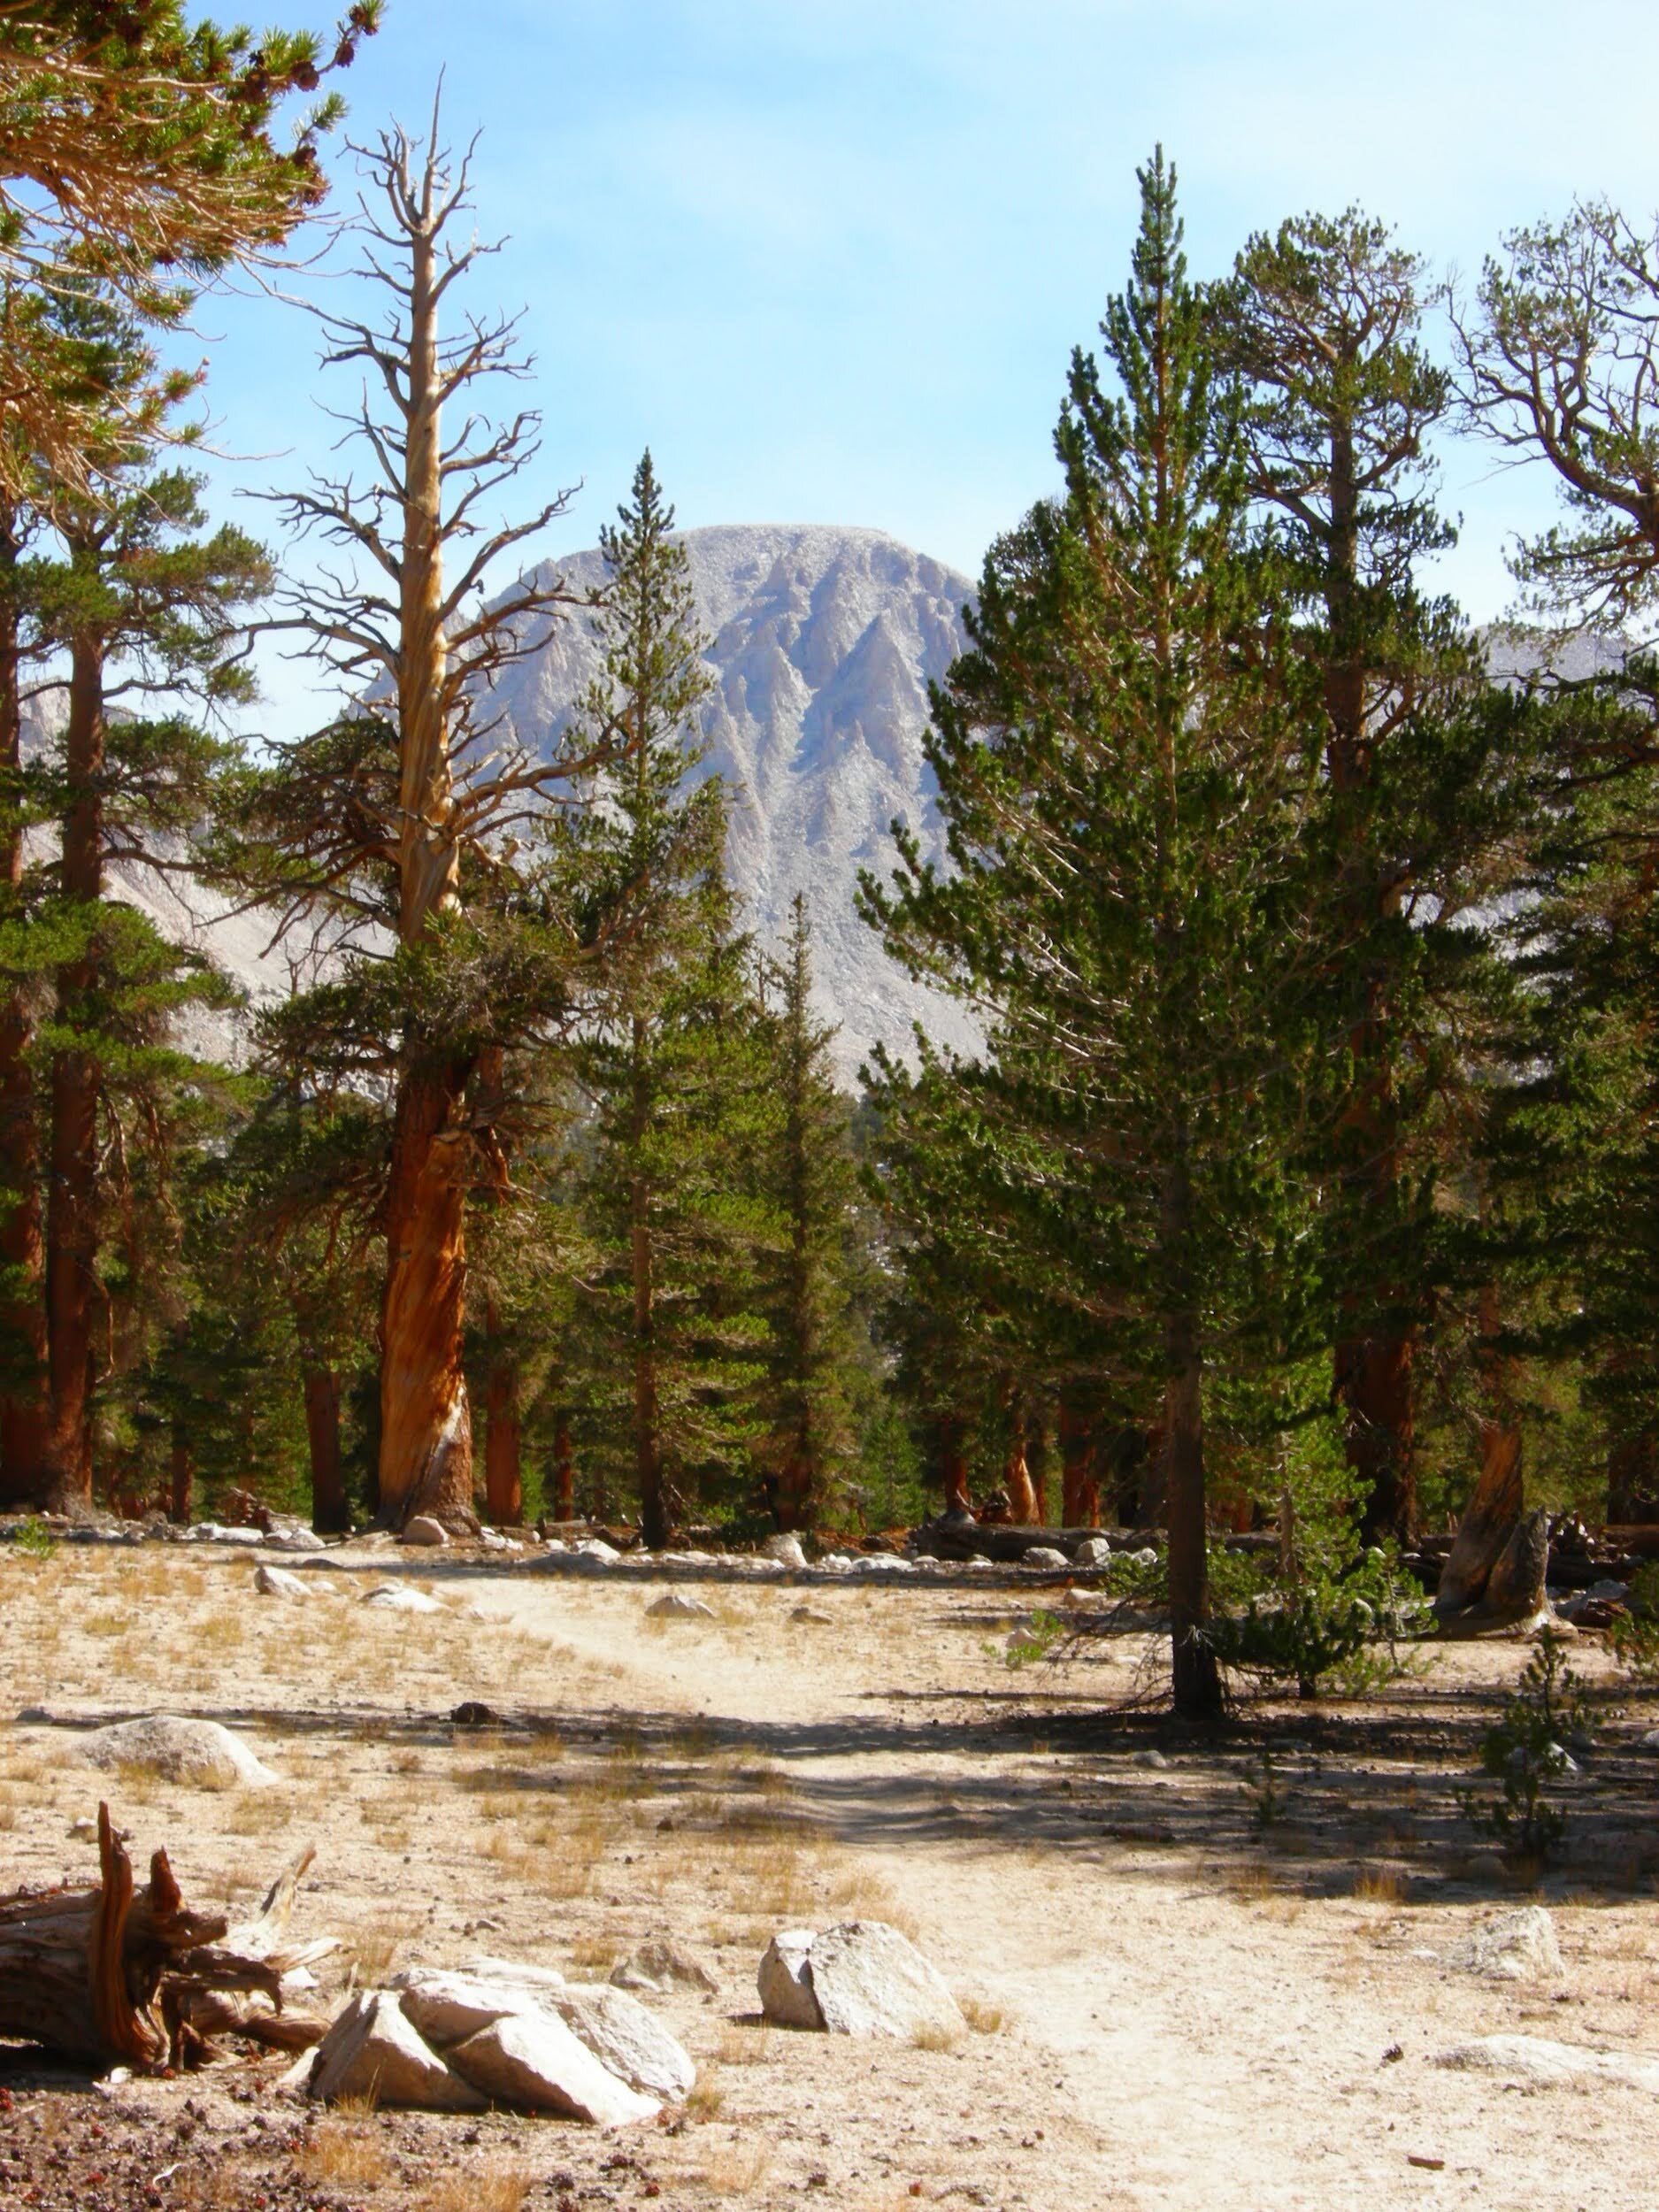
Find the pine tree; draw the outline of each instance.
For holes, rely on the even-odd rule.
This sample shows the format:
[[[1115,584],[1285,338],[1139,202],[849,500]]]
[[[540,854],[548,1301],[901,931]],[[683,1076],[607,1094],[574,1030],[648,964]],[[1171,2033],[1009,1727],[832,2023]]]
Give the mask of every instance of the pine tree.
[[[771,1330],[764,1403],[769,1434],[764,1448],[774,1517],[780,1531],[814,1527],[852,1448],[848,1381],[855,1356],[850,1317],[856,1185],[850,1149],[849,1106],[835,1088],[828,1052],[836,1032],[816,1022],[811,1007],[810,927],[804,894],[795,895],[791,929],[781,959],[769,964],[777,1125],[765,1163],[766,1190],[782,1226],[784,1241],[771,1264],[766,1308]]]
[[[1420,595],[1417,567],[1455,535],[1434,511],[1425,437],[1451,405],[1449,379],[1422,348],[1424,269],[1379,226],[1351,209],[1333,219],[1310,214],[1248,241],[1223,297],[1230,354],[1247,387],[1244,431],[1252,490],[1271,515],[1277,547],[1304,611],[1304,646],[1322,676],[1326,728],[1328,857],[1342,895],[1332,908],[1333,1014],[1348,1042],[1329,1225],[1329,1267],[1337,1293],[1335,1379],[1366,1541],[1414,1537],[1413,1361],[1417,1338],[1433,1304],[1424,1249],[1432,1233],[1433,1185],[1416,1140],[1440,1090],[1423,1033],[1465,949],[1444,921],[1451,878],[1464,868],[1485,815],[1446,804],[1460,701],[1477,675],[1455,611]]]
[[[1212,1364],[1309,1325],[1309,1202],[1289,1171],[1291,1135],[1317,1041],[1310,1027],[1310,902],[1303,846],[1322,763],[1317,704],[1290,639],[1290,602],[1268,552],[1251,542],[1237,414],[1215,374],[1209,303],[1186,276],[1172,173],[1159,153],[1141,175],[1142,214],[1128,288],[1109,306],[1102,331],[1121,392],[1109,395],[1094,358],[1077,353],[1056,443],[1066,488],[988,558],[970,651],[937,701],[931,742],[954,873],[933,872],[904,838],[896,886],[866,895],[897,956],[994,1011],[995,1057],[975,1079],[1005,1185],[1023,1198],[1027,1235],[1071,1305],[1106,1327],[1119,1375],[1161,1387],[1176,1705],[1192,1717],[1216,1710],[1220,1682],[1207,1633],[1204,1380]]]
[[[595,1449],[604,1455],[626,1433],[647,1543],[659,1547],[687,1500],[741,1478],[755,1428],[767,1330],[759,1309],[758,1256],[773,1225],[761,1184],[762,1151],[775,1110],[753,979],[753,956],[725,874],[726,795],[718,777],[695,780],[704,749],[691,721],[708,687],[686,560],[647,453],[635,472],[631,500],[601,537],[607,572],[601,676],[585,700],[583,726],[590,744],[614,736],[622,757],[598,783],[594,807],[567,831],[572,862],[588,887],[592,932],[606,947],[572,1069],[591,1117],[581,1176],[584,1222],[603,1258],[578,1325]]]

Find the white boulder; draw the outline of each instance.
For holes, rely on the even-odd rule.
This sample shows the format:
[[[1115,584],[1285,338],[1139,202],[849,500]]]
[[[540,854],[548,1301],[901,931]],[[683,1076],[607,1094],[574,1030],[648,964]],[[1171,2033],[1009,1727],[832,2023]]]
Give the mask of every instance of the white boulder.
[[[502,2017],[449,2050],[451,2066],[488,2100],[533,2111],[547,2112],[606,2126],[651,2119],[661,2110],[660,2103],[640,2094],[608,2069],[560,2018],[539,2013]]]
[[[1445,2069],[1494,2074],[1532,2089],[1594,2084],[1613,2084],[1659,2095],[1659,2059],[1636,2054],[1595,2050],[1523,2035],[1496,2034],[1448,2048],[1437,2054],[1432,2062]]]
[[[1532,1906],[1502,1915],[1478,1928],[1448,1954],[1448,1962],[1458,1970],[1477,1974],[1490,1979],[1525,1982],[1559,1978],[1564,1970],[1553,1922],[1546,1908]]]
[[[449,1541],[448,1532],[434,1517],[421,1515],[411,1517],[403,1529],[400,1540],[403,1544],[433,1548],[446,1548]]]
[[[256,1566],[253,1587],[261,1594],[292,1600],[302,1600],[311,1594],[303,1579],[291,1571],[261,1562]]]
[[[672,1619],[699,1619],[712,1620],[717,1617],[713,1609],[706,1602],[679,1591],[665,1594],[646,1608],[648,1617]]]
[[[662,1993],[678,1990],[695,1990],[708,1994],[716,1993],[720,1985],[715,1975],[700,1957],[672,1937],[659,1936],[648,1939],[613,1967],[608,1980],[616,1987]]]
[[[390,1981],[405,2017],[428,2042],[439,2047],[463,2041],[499,2018],[539,2009],[548,1992],[515,1978],[473,1971],[459,1972],[414,1967],[396,1973]]]
[[[764,2016],[777,2024],[804,2030],[822,2031],[826,2024],[815,1995],[810,1962],[817,1932],[807,1929],[780,1931],[770,1942],[758,1967],[757,1984]]]
[[[167,1780],[220,1792],[245,1785],[262,1788],[280,1780],[240,1739],[219,1723],[162,1715],[113,1724],[96,1731],[85,1742],[84,1755],[91,1764],[105,1770],[133,1766]]]
[[[809,1563],[798,1534],[785,1532],[774,1534],[767,1538],[762,1547],[763,1555],[792,1570],[805,1570]]]
[[[818,1935],[802,1929],[786,1932],[773,1940],[763,1960],[758,1979],[764,2012],[781,2024],[823,2028],[833,2033],[908,2039],[926,2032],[955,2038],[965,2032],[966,2023],[943,1979],[899,1931],[875,1920],[841,1924]]]
[[[264,1539],[266,1548],[292,1554],[321,1552],[326,1548],[323,1538],[308,1526],[297,1523],[272,1529]]]
[[[362,1601],[363,1604],[382,1609],[424,1615],[438,1614],[447,1610],[442,1601],[413,1587],[397,1584],[383,1584],[366,1593]]]
[[[1021,1563],[1027,1568],[1051,1571],[1068,1570],[1071,1563],[1066,1554],[1053,1547],[1038,1546],[1026,1549]]]
[[[1095,1570],[1110,1567],[1112,1557],[1111,1545],[1104,1537],[1090,1535],[1079,1544],[1074,1555],[1074,1563],[1077,1566]]]

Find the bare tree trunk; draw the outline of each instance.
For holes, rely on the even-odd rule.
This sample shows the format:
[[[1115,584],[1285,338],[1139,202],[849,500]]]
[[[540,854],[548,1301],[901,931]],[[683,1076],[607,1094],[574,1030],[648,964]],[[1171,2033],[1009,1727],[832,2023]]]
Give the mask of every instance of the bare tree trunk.
[[[459,1124],[463,1076],[452,1063],[426,1063],[405,1071],[396,1107],[387,1222],[387,1278],[382,1311],[380,1515],[388,1526],[403,1527],[412,1515],[427,1514],[461,1528],[472,1525],[472,1439],[462,1355],[465,1289],[464,1218],[470,1157],[470,1138]]]
[[[574,1464],[569,1413],[561,1406],[554,1416],[554,1517],[561,1522],[575,1518],[574,1489]]]
[[[304,1405],[312,1494],[311,1525],[319,1534],[348,1533],[350,1518],[344,1488],[341,1442],[340,1386],[338,1373],[331,1367],[308,1364],[303,1376]]]
[[[0,1505],[39,1504],[46,1498],[49,1409],[39,1148],[34,1074],[27,1056],[33,1027],[22,993],[13,990],[0,996],[0,1180],[9,1196],[0,1228],[0,1266],[15,1292],[0,1305],[0,1340],[14,1379],[0,1398]],[[15,818],[21,768],[19,626],[12,588],[19,552],[10,507],[0,513],[0,565],[5,582],[0,595],[0,772],[9,820],[0,825],[0,897],[7,912],[14,911],[23,876],[24,844],[21,823]]]
[[[396,1528],[420,1512],[462,1527],[472,1525],[472,1441],[462,1357],[465,1280],[465,1209],[472,1146],[461,1110],[469,1067],[431,1049],[415,1033],[406,1040],[394,1125],[387,1223],[387,1273],[382,1310],[380,1516]],[[410,239],[408,388],[403,456],[402,559],[399,565],[399,941],[407,950],[421,947],[439,917],[457,903],[459,873],[447,703],[448,653],[443,626],[442,377],[438,357],[437,204],[430,165]]]
[[[188,1433],[181,1423],[173,1423],[171,1441],[169,1477],[169,1518],[175,1525],[188,1526],[193,1517],[196,1463]]]
[[[92,1433],[93,1322],[98,1290],[97,1132],[100,1070],[96,1056],[83,1048],[67,1048],[55,1055],[51,1074],[51,1125],[46,1265],[50,1413],[47,1443],[49,1503],[57,1510],[76,1514],[89,1509],[92,1498]],[[104,844],[101,787],[104,743],[102,641],[83,631],[73,641],[65,756],[69,794],[63,825],[62,877],[65,900],[88,910],[102,897]],[[95,944],[58,972],[59,1018],[72,1024],[87,1018],[100,965]]]
[[[487,1371],[485,1418],[485,1470],[487,1509],[491,1524],[498,1527],[523,1525],[523,1504],[519,1383],[518,1365],[497,1335],[493,1300],[487,1313]]]
[[[1025,1416],[1022,1409],[1016,1408],[1013,1414],[1013,1426],[1004,1466],[1004,1487],[1008,1499],[1010,1521],[1017,1525],[1039,1525],[1037,1500],[1027,1462]]]

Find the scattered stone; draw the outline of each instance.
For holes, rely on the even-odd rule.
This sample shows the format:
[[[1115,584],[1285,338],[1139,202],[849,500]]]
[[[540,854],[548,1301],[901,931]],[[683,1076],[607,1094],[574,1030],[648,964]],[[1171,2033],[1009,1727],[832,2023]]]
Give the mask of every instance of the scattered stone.
[[[696,2070],[687,2051],[638,2000],[621,1988],[606,1985],[580,1985],[552,1996],[550,2001],[564,2023],[611,2072],[641,2093],[665,2101],[681,2102],[695,2083]]]
[[[1110,1566],[1113,1555],[1110,1541],[1102,1536],[1089,1536],[1081,1542],[1074,1555],[1074,1563],[1081,1567],[1099,1569]]]
[[[965,2032],[966,2023],[943,1979],[899,1931],[875,1920],[841,1924],[817,1935],[803,1930],[787,1931],[773,1939],[763,1959],[758,1978],[764,2012],[780,2024],[801,2027],[820,2026],[833,2033],[907,2039],[926,2030],[954,2037]]]
[[[649,1938],[613,1968],[608,1978],[613,1986],[663,1993],[677,1990],[695,1990],[709,1993],[717,1993],[720,1984],[710,1970],[695,1954],[670,1936]]]
[[[712,1620],[717,1617],[713,1609],[704,1601],[676,1591],[665,1594],[649,1605],[646,1609],[648,1617],[691,1619],[697,1618]]]
[[[608,2126],[655,2118],[661,2103],[641,2095],[603,2065],[560,2018],[538,2013],[499,2018],[453,2048],[449,2055],[453,2068],[488,2100]]]
[[[817,1932],[806,1928],[781,1931],[770,1942],[758,1967],[757,1985],[764,2018],[777,2024],[806,2031],[823,2031],[826,2024],[814,1991],[810,1962]]]
[[[385,1609],[426,1615],[440,1613],[448,1609],[441,1601],[417,1589],[399,1584],[383,1584],[365,1594],[362,1601],[365,1605]]]
[[[326,1548],[324,1540],[316,1532],[302,1524],[274,1528],[265,1536],[265,1548],[293,1554],[319,1552]]]
[[[195,1525],[187,1532],[185,1541],[256,1547],[266,1541],[260,1529],[250,1526],[229,1526],[210,1522]]]
[[[1155,1566],[1157,1563],[1158,1555],[1155,1547],[1145,1546],[1126,1555],[1129,1563],[1141,1567]]]
[[[762,1548],[763,1555],[792,1570],[804,1571],[809,1563],[799,1537],[792,1532],[780,1532],[766,1539]]]
[[[1527,2087],[1549,2088],[1589,2082],[1614,2083],[1659,2095],[1659,2060],[1637,2054],[1600,2051],[1523,2035],[1499,2034],[1450,2047],[1436,2055],[1433,2062],[1439,2067],[1496,2074]]]
[[[487,2100],[471,2082],[451,2071],[406,2017],[396,1992],[358,1992],[349,2000],[315,2052],[303,2083],[312,2099],[328,2102],[359,2099],[384,2106],[409,2106],[438,2110],[483,2110]]]
[[[408,1545],[428,1548],[446,1548],[449,1541],[449,1534],[442,1523],[431,1516],[420,1515],[411,1518],[402,1532],[401,1541]]]
[[[84,1757],[103,1770],[133,1766],[167,1780],[220,1792],[244,1785],[256,1787],[273,1786],[280,1778],[238,1738],[219,1723],[162,1715],[117,1724],[96,1730],[85,1742]]]
[[[1640,1747],[1651,1750],[1659,1750],[1659,1728],[1655,1728],[1644,1732],[1639,1740]],[[26,1717],[20,1713],[19,1717],[19,1722]]]
[[[500,1717],[494,1709],[482,1701],[466,1700],[452,1709],[449,1717],[454,1725],[465,1728],[483,1728],[500,1724]]]
[[[622,1555],[604,1540],[590,1538],[579,1540],[574,1548],[577,1556],[600,1565],[615,1563]]]
[[[1026,1550],[1021,1563],[1025,1568],[1053,1571],[1068,1570],[1071,1563],[1066,1554],[1054,1547],[1036,1546]]]
[[[796,1605],[791,1611],[788,1617],[793,1624],[817,1625],[833,1625],[833,1617],[815,1609],[807,1603]]]
[[[1545,1908],[1533,1906],[1504,1914],[1478,1928],[1448,1954],[1448,1962],[1457,1970],[1478,1974],[1487,1978],[1521,1982],[1559,1978],[1564,1970],[1551,1916]]]
[[[1171,1764],[1166,1755],[1156,1747],[1148,1747],[1132,1754],[1132,1763],[1142,1767],[1160,1770],[1166,1769]]]
[[[867,1575],[889,1574],[913,1574],[916,1571],[914,1563],[894,1554],[863,1554],[851,1563],[856,1571]]]
[[[254,1587],[261,1594],[292,1600],[306,1598],[310,1594],[304,1580],[291,1571],[261,1562],[255,1567]]]

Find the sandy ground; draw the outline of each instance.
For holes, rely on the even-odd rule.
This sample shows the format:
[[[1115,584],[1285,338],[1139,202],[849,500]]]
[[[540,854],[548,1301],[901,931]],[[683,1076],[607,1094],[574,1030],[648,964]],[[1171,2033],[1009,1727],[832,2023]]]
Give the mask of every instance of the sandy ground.
[[[0,1549],[0,1889],[93,1870],[94,1846],[72,1829],[106,1793],[136,1852],[165,1842],[191,1901],[246,1907],[298,1843],[318,1845],[295,1931],[347,1937],[362,1976],[489,1952],[598,1978],[642,1936],[667,1931],[703,1951],[721,1980],[718,1997],[653,2000],[703,2070],[686,2114],[626,2136],[515,2119],[305,2118],[271,2100],[272,2061],[107,2093],[0,2050],[0,2203],[497,2212],[609,2205],[1082,2208],[1650,2208],[1652,2100],[1628,2090],[1526,2092],[1431,2063],[1446,2045],[1501,2031],[1659,2054],[1655,1798],[1659,1757],[1638,1740],[1659,1716],[1586,1638],[1574,1658],[1600,1699],[1600,1747],[1571,1787],[1571,1849],[1543,1883],[1567,1964],[1560,1986],[1490,1985],[1451,1970],[1443,1954],[1476,1923],[1526,1894],[1461,1811],[1479,1734],[1525,1657],[1517,1646],[1463,1647],[1368,1706],[1249,1706],[1225,1735],[1190,1740],[1133,1701],[1148,1652],[1128,1634],[1069,1664],[1007,1669],[1002,1649],[1028,1601],[1015,1586],[699,1585],[714,1621],[650,1621],[653,1585],[397,1558],[448,1609],[430,1618],[360,1608],[388,1557],[308,1566],[304,1603],[256,1596],[246,1555],[150,1546],[126,1553],[65,1548],[43,1563]],[[877,2045],[770,2030],[758,2019],[754,1969],[773,1931],[864,1915],[892,1920],[916,1939],[964,2000],[973,2030],[953,2049]],[[283,1778],[280,1788],[214,1795],[91,1770],[77,1747],[87,1724],[158,1709],[218,1718],[240,1730]],[[463,1698],[486,1701],[503,1724],[480,1733],[447,1717]],[[1273,1755],[1273,1818],[1260,1818],[1263,1747]]]

